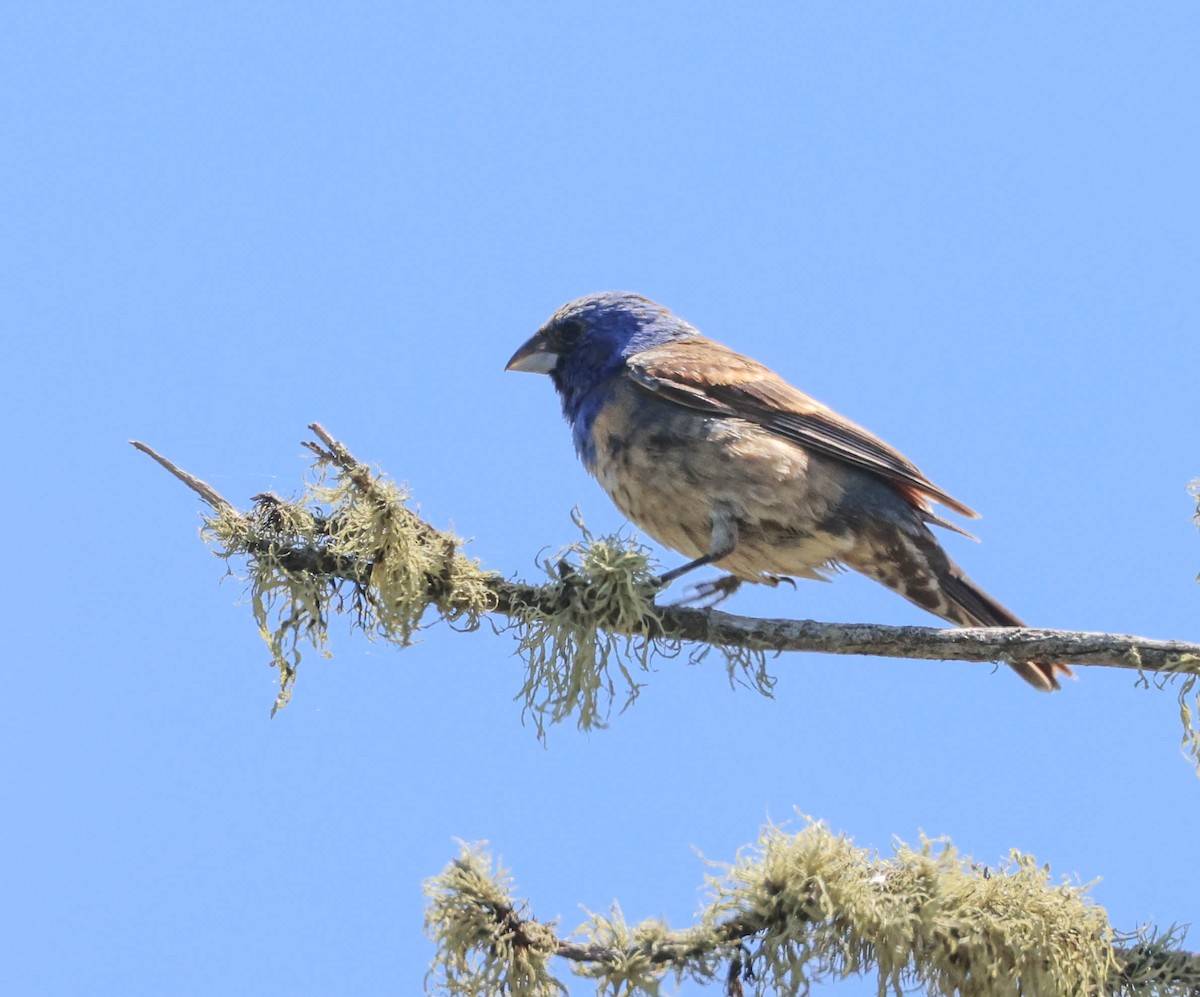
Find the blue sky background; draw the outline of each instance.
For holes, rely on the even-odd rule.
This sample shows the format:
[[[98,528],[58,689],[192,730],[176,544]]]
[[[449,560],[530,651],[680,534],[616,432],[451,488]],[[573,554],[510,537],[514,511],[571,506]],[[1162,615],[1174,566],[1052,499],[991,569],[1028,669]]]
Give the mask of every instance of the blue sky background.
[[[980,546],[948,534],[947,547],[987,589],[1037,625],[1198,639],[1200,544],[1185,486],[1196,475],[1200,224],[1200,8],[1193,4],[456,4],[42,4],[8,8],[0,35],[0,143],[9,575],[0,757],[3,989],[16,995],[416,993],[429,960],[419,885],[456,854],[455,838],[491,840],[537,915],[572,927],[618,898],[627,914],[687,924],[699,905],[704,856],[729,860],[763,823],[802,810],[877,848],[924,830],[993,865],[1017,847],[1086,882],[1120,928],[1200,919],[1195,850],[1200,784],[1180,750],[1174,695],[1137,689],[1131,673],[1093,669],[1051,698],[988,666],[795,656],[778,659],[776,699],[731,690],[718,664],[665,664],[634,708],[600,733],[555,729],[544,749],[519,721],[520,666],[509,637],[435,629],[404,653],[335,629],[332,660],[307,659],[291,707],[268,721],[275,685],[240,587],[197,541],[198,500],[125,442],[141,437],[239,503],[266,489],[293,494],[307,463],[298,442],[314,419],[414,490],[428,519],[469,536],[487,567],[530,576],[538,552],[573,540],[572,505],[599,531],[622,520],[576,463],[548,381],[501,370],[510,353],[564,300],[610,287],[645,292],[900,447],[940,485],[983,512]],[[738,594],[730,610],[831,620],[929,624],[931,617],[862,579]],[[874,994],[873,981],[846,981],[821,992]]]

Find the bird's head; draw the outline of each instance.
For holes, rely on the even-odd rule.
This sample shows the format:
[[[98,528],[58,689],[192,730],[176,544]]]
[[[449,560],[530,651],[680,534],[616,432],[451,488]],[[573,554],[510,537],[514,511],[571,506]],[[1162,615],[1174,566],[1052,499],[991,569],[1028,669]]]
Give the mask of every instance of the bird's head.
[[[610,382],[620,372],[628,358],[643,350],[699,335],[697,330],[664,307],[642,296],[628,292],[601,292],[576,299],[559,308],[535,334],[517,350],[505,369],[549,374],[562,398],[566,414],[572,421],[577,413],[573,410],[582,400]]]
[[[642,296],[628,292],[601,292],[577,299],[559,308],[511,358],[505,369],[549,374],[559,395],[564,416],[571,425],[575,448],[589,468],[596,457],[590,431],[595,417],[608,398],[628,359],[641,351],[698,335],[697,330],[662,306]]]

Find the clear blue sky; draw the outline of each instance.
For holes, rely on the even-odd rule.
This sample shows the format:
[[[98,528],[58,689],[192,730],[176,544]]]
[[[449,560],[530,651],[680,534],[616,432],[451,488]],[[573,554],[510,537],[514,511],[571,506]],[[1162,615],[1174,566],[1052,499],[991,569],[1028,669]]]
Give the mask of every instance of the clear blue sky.
[[[237,583],[197,541],[198,500],[125,442],[141,437],[240,503],[264,489],[293,494],[306,463],[299,442],[313,419],[413,488],[427,517],[471,537],[486,566],[529,576],[539,552],[573,540],[572,505],[599,531],[622,521],[578,465],[547,380],[502,372],[507,356],[563,301],[594,290],[624,288],[650,295],[900,447],[944,488],[983,512],[980,546],[949,535],[946,544],[982,585],[1035,624],[1198,639],[1200,548],[1185,485],[1200,473],[1196,444],[1200,309],[1200,7],[1186,2],[1147,5],[607,4],[40,4],[9,8],[0,33],[0,147],[9,575],[0,758],[3,990],[22,995],[394,994],[418,991],[429,956],[419,884],[456,854],[455,838],[491,840],[538,916],[572,927],[618,898],[628,915],[690,922],[708,857],[726,860],[767,821],[800,808],[869,846],[942,834],[983,863],[1019,848],[1094,887],[1117,927],[1200,920],[1195,850],[1200,783],[1179,750],[1174,695],[1135,688],[1131,673],[1091,669],[1052,698],[986,666],[793,656],[778,659],[776,700],[731,690],[719,665],[666,664],[632,710],[590,737],[560,727],[544,749],[519,721],[520,666],[509,637],[434,630],[404,653],[336,629],[333,660],[307,659],[291,707],[268,721],[274,678]],[[833,620],[929,624],[931,617],[862,579],[737,595],[731,610]],[[849,981],[825,992],[874,994],[874,982]]]

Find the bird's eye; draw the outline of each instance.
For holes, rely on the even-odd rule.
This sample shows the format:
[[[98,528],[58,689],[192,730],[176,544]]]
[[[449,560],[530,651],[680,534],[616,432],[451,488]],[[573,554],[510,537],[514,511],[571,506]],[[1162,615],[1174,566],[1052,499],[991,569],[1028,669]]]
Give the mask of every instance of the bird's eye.
[[[584,330],[582,323],[575,321],[561,322],[557,331],[557,337],[562,346],[569,348],[577,345],[583,336]]]

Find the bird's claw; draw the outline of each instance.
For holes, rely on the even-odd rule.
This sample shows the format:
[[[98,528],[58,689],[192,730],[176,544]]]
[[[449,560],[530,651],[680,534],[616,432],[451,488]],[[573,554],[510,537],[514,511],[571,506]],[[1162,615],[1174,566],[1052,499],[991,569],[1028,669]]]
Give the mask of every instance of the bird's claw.
[[[731,574],[709,581],[699,583],[687,590],[681,599],[671,604],[675,606],[690,606],[694,608],[709,609],[718,605],[737,591],[743,580]]]

